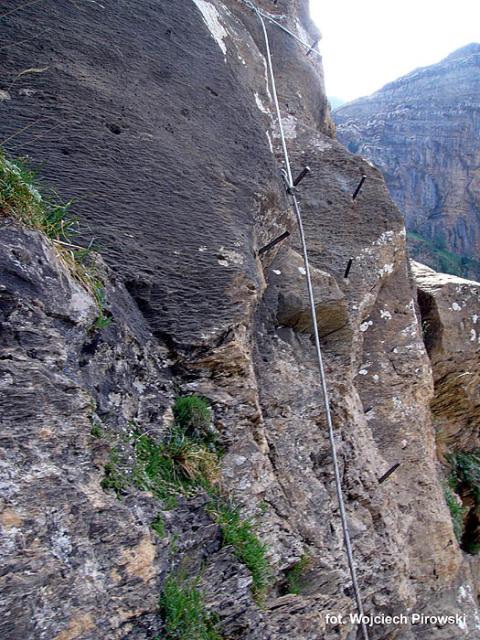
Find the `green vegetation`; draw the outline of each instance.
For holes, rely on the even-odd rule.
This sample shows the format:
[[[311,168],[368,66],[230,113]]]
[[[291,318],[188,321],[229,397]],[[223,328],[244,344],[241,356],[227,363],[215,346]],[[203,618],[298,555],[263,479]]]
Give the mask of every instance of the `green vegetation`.
[[[218,500],[212,506],[210,512],[216,523],[220,526],[224,544],[232,546],[237,557],[251,571],[253,583],[253,593],[258,601],[262,601],[270,580],[270,567],[266,556],[267,546],[261,543],[253,531],[252,523],[241,519],[238,508]]]
[[[434,266],[438,271],[449,273],[460,276],[466,277],[473,272],[480,275],[480,261],[468,257],[455,254],[447,250],[444,239],[439,236],[434,240],[425,238],[417,232],[413,231],[408,231],[407,236],[414,248],[418,246],[419,250],[430,254],[436,263]],[[412,256],[415,257],[415,249]]]
[[[218,482],[219,476],[218,460],[215,452],[210,451],[206,446],[190,439],[179,428],[174,428],[165,442],[157,443],[151,438],[143,434],[137,434],[134,444],[136,457],[136,463],[133,469],[133,482],[138,488],[149,491],[155,496],[161,500],[167,501],[177,495],[194,495],[200,488],[210,492]]]
[[[109,462],[105,465],[105,477],[102,483],[104,490],[113,489],[119,498],[132,486],[150,492],[168,508],[176,507],[176,499],[178,495],[192,496],[200,489],[213,493],[219,477],[218,460],[215,453],[197,442],[192,441],[177,429],[171,432],[166,441],[158,443],[148,435],[135,431],[124,446],[119,445],[111,449]],[[134,461],[130,462],[128,457],[133,457]]]
[[[165,524],[163,519],[161,515],[160,514],[156,516],[156,518],[152,521],[151,526],[152,528],[157,534],[160,538],[164,538],[166,534]]]
[[[309,555],[303,554],[298,562],[289,569],[286,574],[287,580],[287,592],[296,595],[300,595],[302,590],[302,579],[311,562]]]
[[[121,465],[121,456],[120,452],[117,448],[113,448],[110,453],[110,458],[104,469],[105,476],[100,484],[104,490],[113,490],[119,498],[126,492],[129,486],[128,476],[123,471]]]
[[[100,330],[107,328],[112,322],[112,317],[110,313],[106,309],[105,289],[102,283],[96,278],[93,282],[93,290],[92,292],[96,302],[98,311],[98,316],[94,324],[93,328]]]
[[[204,442],[214,442],[215,438],[214,433],[211,429],[212,413],[210,406],[205,398],[195,394],[183,396],[177,398],[173,407],[173,412],[175,419],[177,425],[185,434],[194,439]]]
[[[94,326],[95,330],[105,328],[112,321],[105,309],[105,298],[103,286],[99,279],[89,250],[72,243],[77,231],[77,221],[70,213],[72,202],[59,203],[55,192],[48,195],[42,194],[34,172],[21,160],[8,158],[0,147],[0,216],[10,216],[26,227],[40,232],[50,240],[59,259],[75,278],[95,299],[99,314]]]
[[[480,550],[480,449],[477,449],[471,452],[459,451],[445,455],[445,459],[449,463],[451,471],[449,478],[448,485],[445,489],[445,496],[452,518],[455,534],[463,549],[471,554],[477,554]],[[463,506],[457,497],[458,493],[463,497],[469,496],[471,506]]]
[[[26,226],[40,231],[49,239],[55,241],[67,241],[74,235],[76,222],[69,214],[71,203],[59,204],[42,197],[37,185],[35,175],[22,161],[7,159],[4,152],[0,148],[0,214],[13,217]]]
[[[219,455],[210,432],[204,429],[211,424],[211,410],[206,400],[197,396],[188,396],[176,399],[174,413],[177,421],[163,441],[159,442],[134,428],[125,441],[112,448],[109,461],[105,467],[105,476],[102,482],[103,489],[115,491],[119,499],[131,487],[147,491],[161,501],[164,508],[175,508],[178,495],[193,496],[201,489],[211,496],[212,500],[209,511],[214,521],[220,526],[224,544],[232,546],[237,557],[252,573],[253,586],[252,591],[259,602],[263,599],[270,577],[269,565],[266,555],[267,546],[262,544],[254,532],[252,522],[241,519],[238,508],[228,503],[222,496],[220,485]],[[151,525],[160,537],[165,535],[164,523],[157,517]],[[204,435],[202,440],[200,433],[201,428]]]
[[[191,496],[201,489],[212,495],[216,495],[219,481],[219,456],[215,449],[211,447],[211,436],[207,433],[202,441],[199,434],[195,438],[191,435],[193,427],[197,428],[204,427],[211,422],[211,410],[207,402],[202,398],[195,395],[177,398],[175,405],[175,412],[179,417],[176,424],[171,427],[165,439],[160,442],[134,428],[126,440],[112,449],[110,459],[105,468],[105,478],[102,486],[106,489],[114,489],[119,498],[129,486],[150,492],[168,508],[174,507],[178,495]],[[129,461],[129,457],[134,459],[133,463]]]
[[[468,487],[469,492],[471,493],[478,508],[480,504],[480,448],[471,452],[458,451],[458,452],[447,454],[446,458],[450,465],[451,469],[451,474],[449,482],[452,489],[456,490],[462,486]]]
[[[99,439],[104,437],[104,432],[100,424],[96,422],[93,422],[90,433],[94,437]]]
[[[206,611],[202,595],[198,587],[198,580],[187,583],[174,576],[169,576],[165,581],[163,590],[160,600],[160,612],[165,623],[166,639],[171,640],[222,640],[217,630],[217,621],[215,616]]]

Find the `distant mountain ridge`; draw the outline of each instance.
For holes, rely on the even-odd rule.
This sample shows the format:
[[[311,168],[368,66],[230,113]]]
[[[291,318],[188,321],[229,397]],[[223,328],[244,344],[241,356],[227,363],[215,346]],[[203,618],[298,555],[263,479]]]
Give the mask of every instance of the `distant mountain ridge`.
[[[404,214],[409,233],[411,254],[435,268],[478,279],[480,275],[480,43],[472,43],[453,52],[437,64],[419,68],[388,84],[372,95],[358,99],[335,110],[332,116],[337,126],[337,137],[351,151],[367,158],[383,171],[392,197]]]

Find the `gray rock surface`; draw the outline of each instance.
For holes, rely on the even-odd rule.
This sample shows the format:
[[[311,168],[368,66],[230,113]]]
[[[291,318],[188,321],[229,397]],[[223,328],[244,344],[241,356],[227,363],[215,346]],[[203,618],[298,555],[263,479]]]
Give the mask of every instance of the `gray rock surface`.
[[[435,396],[432,404],[432,408],[437,430],[459,450],[471,450],[480,447],[478,424],[480,417],[480,372],[478,365],[480,354],[480,283],[469,281],[450,275],[437,273],[423,265],[414,262],[413,267],[417,285],[426,345],[432,364],[435,387]]]
[[[480,278],[480,185],[478,120],[480,115],[480,44],[471,44],[453,53],[437,64],[419,69],[387,85],[372,95],[342,106],[334,112],[338,138],[353,152],[364,156],[382,170],[392,197],[405,216],[408,230],[415,234],[410,239],[410,248],[416,259],[438,269],[447,270],[476,279]],[[454,257],[446,255],[445,251],[453,253]]]
[[[0,49],[11,98],[0,103],[2,138],[16,132],[9,145],[12,151],[28,150],[42,166],[42,176],[66,196],[81,197],[76,208],[86,235],[94,233],[106,262],[107,301],[114,320],[107,329],[92,334],[93,300],[72,281],[46,241],[7,222],[0,228],[2,300],[2,440],[5,444],[2,524],[4,564],[0,627],[2,639],[151,639],[165,635],[157,605],[166,573],[179,567],[200,578],[207,606],[218,614],[224,637],[246,640],[353,640],[358,626],[326,623],[326,612],[348,616],[355,608],[345,557],[324,414],[300,275],[299,242],[278,173],[279,137],[265,78],[264,43],[256,18],[239,0],[162,3],[75,3],[44,1],[4,17],[5,40],[26,44]],[[390,199],[380,172],[334,141],[324,95],[321,64],[280,31],[269,27],[286,131],[295,170],[308,163],[313,174],[302,183],[301,197],[318,301],[317,305],[353,546],[366,612],[387,614],[412,612],[466,614],[465,624],[438,626],[379,624],[371,629],[372,640],[480,638],[477,604],[478,572],[474,559],[467,559],[456,543],[438,469],[430,404],[434,391],[430,359],[425,348],[406,251],[404,220]],[[135,421],[142,430],[160,438],[170,423],[174,388],[204,394],[211,402],[223,450],[222,482],[267,546],[274,577],[263,608],[257,606],[250,593],[251,575],[222,542],[203,495],[180,500],[175,510],[162,511],[167,535],[158,539],[149,527],[160,506],[148,493],[129,490],[121,501],[100,486],[110,445],[90,435],[92,418],[122,437]],[[307,17],[307,1],[270,3],[258,2],[311,42],[317,35]],[[288,572],[304,554],[311,558],[301,595],[285,594]],[[256,251],[287,227],[293,233],[287,242],[259,258]],[[350,196],[363,172],[369,178],[354,207]],[[379,486],[378,477],[397,461],[402,465],[389,481]],[[34,122],[40,137],[19,129]],[[34,68],[49,70],[22,75],[12,84],[19,71]],[[343,276],[349,258],[354,262],[348,281]],[[55,33],[38,31],[39,20]],[[60,127],[47,133],[49,121]]]

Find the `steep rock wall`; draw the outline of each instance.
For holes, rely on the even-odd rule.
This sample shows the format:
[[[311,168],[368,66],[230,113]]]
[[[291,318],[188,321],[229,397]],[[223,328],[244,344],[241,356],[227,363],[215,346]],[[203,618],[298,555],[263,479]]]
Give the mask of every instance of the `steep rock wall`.
[[[334,114],[338,137],[349,149],[366,157],[382,170],[392,197],[405,216],[408,230],[416,233],[411,239],[411,248],[416,259],[436,268],[456,269],[458,274],[477,279],[480,275],[478,260],[480,249],[480,148],[478,143],[480,75],[480,44],[472,44],[455,52],[437,64],[417,70],[387,85],[372,95],[340,107]],[[441,251],[451,251],[459,257],[456,262]]]
[[[17,430],[17,447],[28,441],[31,467],[40,459],[57,468],[50,486],[38,475],[43,510],[57,513],[46,530],[41,515],[31,511],[25,463],[15,457],[6,477],[21,484],[7,496],[7,527],[11,538],[5,552],[15,554],[5,579],[18,608],[2,620],[4,637],[77,638],[153,638],[163,631],[156,604],[167,571],[184,566],[192,576],[200,572],[207,605],[217,613],[226,637],[257,640],[296,638],[312,640],[356,637],[355,624],[326,624],[326,612],[348,615],[355,609],[344,553],[324,416],[305,305],[298,239],[278,174],[279,138],[265,76],[264,44],[257,19],[240,1],[175,3],[46,3],[16,11],[4,19],[9,43],[26,43],[0,51],[9,80],[0,128],[12,151],[28,150],[42,166],[42,175],[68,196],[85,196],[76,206],[86,232],[94,234],[117,283],[109,293],[114,321],[93,347],[87,322],[77,311],[57,326],[75,286],[49,256],[53,287],[42,288],[42,263],[30,277],[37,284],[25,291],[21,276],[8,283],[6,324],[31,329],[31,307],[40,308],[35,343],[54,329],[59,358],[45,357],[49,375],[64,374],[70,393],[39,414],[6,416],[6,436]],[[479,638],[475,582],[469,564],[457,546],[438,475],[430,407],[434,384],[416,309],[416,295],[406,258],[404,225],[379,172],[332,140],[320,65],[281,31],[269,27],[289,146],[296,169],[308,163],[312,170],[301,196],[318,300],[317,313],[320,323],[353,545],[367,612],[466,613],[466,623],[447,627],[380,625],[372,629],[372,638]],[[210,398],[225,454],[222,460],[223,483],[254,522],[269,551],[274,578],[263,610],[251,599],[249,573],[222,543],[202,495],[181,501],[175,510],[161,513],[168,523],[165,541],[155,541],[148,526],[159,505],[135,490],[121,503],[99,487],[107,453],[97,459],[89,434],[93,400],[104,424],[122,434],[131,420],[160,438],[173,396],[171,378],[186,392],[194,391]],[[7,275],[46,251],[41,242],[6,226],[2,246],[19,246],[23,260],[8,252],[1,265]],[[304,2],[291,3],[259,3],[304,38],[316,39]],[[15,364],[7,359],[6,385],[15,408],[20,390],[31,385],[23,373],[24,349],[6,334]],[[75,462],[58,446],[41,449],[44,415],[56,417],[55,437],[62,441],[74,433],[82,464]],[[41,616],[31,617],[24,580],[31,570],[22,563],[26,547],[36,560]],[[305,554],[311,559],[301,595],[285,594],[286,573]],[[116,531],[115,538],[75,529],[76,520],[61,516],[79,502],[82,520]],[[288,243],[258,259],[255,250],[287,227],[293,233]],[[44,566],[54,556],[67,587],[57,586]],[[363,172],[369,180],[354,207],[350,196]],[[397,461],[402,465],[389,481],[379,486],[378,477]],[[65,542],[66,537],[86,553],[73,563]],[[76,488],[66,506],[60,499],[70,476]],[[85,592],[78,576],[94,574],[93,586]],[[36,386],[30,403],[43,402],[44,386]],[[355,260],[348,281],[342,277],[350,256]],[[39,17],[57,36],[37,31]],[[89,375],[82,374],[81,352],[86,351]],[[34,64],[45,71],[16,76]],[[31,129],[20,132],[25,123],[41,128],[36,139]],[[61,125],[53,132],[42,127],[52,121]],[[133,369],[131,350],[141,362]],[[108,582],[119,577],[117,591]],[[51,301],[56,286],[61,296]],[[114,46],[105,44],[116,33]]]

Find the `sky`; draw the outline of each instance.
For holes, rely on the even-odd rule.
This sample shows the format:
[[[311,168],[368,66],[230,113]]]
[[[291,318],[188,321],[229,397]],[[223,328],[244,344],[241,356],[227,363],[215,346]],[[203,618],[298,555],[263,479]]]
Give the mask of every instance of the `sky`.
[[[403,0],[395,2],[391,0],[310,0],[311,15],[322,33],[319,49],[323,57],[327,95],[347,101],[372,93],[387,83],[419,67],[436,63],[453,51],[472,42],[480,42],[480,0]]]

